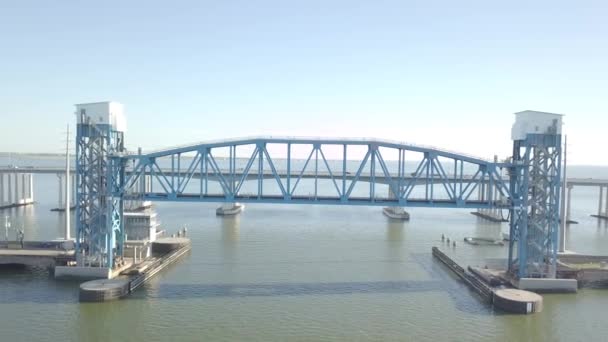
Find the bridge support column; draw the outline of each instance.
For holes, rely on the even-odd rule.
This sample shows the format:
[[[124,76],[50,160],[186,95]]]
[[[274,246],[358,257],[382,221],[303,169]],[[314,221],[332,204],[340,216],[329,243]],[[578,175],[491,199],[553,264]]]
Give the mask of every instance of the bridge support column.
[[[236,215],[242,212],[244,205],[241,204],[237,202],[232,202],[234,203],[227,203],[222,205],[216,209],[216,215],[221,216],[225,216]]]
[[[57,208],[62,208],[63,204],[63,178],[61,174],[57,174],[58,182],[58,197]]]
[[[608,218],[608,187],[606,187],[606,195],[605,206],[605,210],[603,214],[604,217]]]
[[[221,216],[227,216],[236,215],[240,213],[241,213],[244,208],[244,205],[240,203],[236,202],[231,202],[233,203],[226,203],[222,205],[216,209],[216,215]],[[231,186],[232,190],[236,188],[236,183],[232,182]]]
[[[33,203],[33,199],[31,195],[32,188],[31,183],[32,173],[11,173],[6,173],[6,187],[7,191],[5,193],[5,179],[4,174],[0,174],[0,208],[8,208],[28,205]]]
[[[600,185],[599,189],[600,189],[598,201],[598,208],[597,215],[590,215],[601,219],[608,219],[608,187],[603,187],[605,186]],[[606,191],[604,191],[604,188],[606,188]],[[603,198],[606,197],[605,199]]]
[[[143,200],[143,193],[151,193],[150,179],[150,175],[145,175],[138,177],[129,193],[130,196],[137,199],[126,200],[124,204],[124,211],[141,211],[150,208],[152,205],[151,201]]]
[[[598,201],[598,210],[597,215],[600,216],[602,215],[603,200],[604,194],[604,187],[602,186],[600,186],[600,189]]]
[[[32,174],[30,174],[30,191],[29,196],[32,202],[34,201],[34,175]]]
[[[14,195],[13,204],[17,205],[18,204],[19,204],[20,195],[19,194],[19,176],[20,175],[16,174],[14,176]]]
[[[503,219],[501,209],[495,208],[481,208],[471,213],[476,216],[493,222],[508,222],[508,220]],[[498,200],[499,193],[497,188],[482,183],[478,190],[478,201],[484,202],[491,199],[495,201]]]
[[[24,178],[24,197],[26,200],[26,202],[30,203],[32,202],[30,194],[31,190],[30,188],[31,184],[30,183],[32,174],[26,174]]]
[[[5,198],[4,195],[4,174],[2,173],[0,173],[0,207],[4,205]]]
[[[389,207],[384,207],[383,210],[383,214],[392,219],[403,220],[409,220],[410,216],[410,214],[401,207],[397,206],[391,206]],[[388,193],[388,197],[391,199],[396,199],[397,197],[394,193],[390,187],[389,186]]]
[[[7,205],[9,205],[13,204],[12,202],[13,198],[12,191],[12,186],[11,177],[12,177],[11,173],[8,173],[7,176],[7,201],[6,199]]]
[[[33,204],[32,187],[33,182],[32,178],[34,176],[30,173],[26,174],[22,174],[22,190],[21,201],[20,203],[24,205]]]
[[[571,194],[573,186],[569,185],[567,187],[567,191],[566,210],[566,223],[573,222],[571,219]]]
[[[26,174],[22,174],[21,177],[21,198],[20,202],[22,202],[25,204],[27,201],[26,182]]]

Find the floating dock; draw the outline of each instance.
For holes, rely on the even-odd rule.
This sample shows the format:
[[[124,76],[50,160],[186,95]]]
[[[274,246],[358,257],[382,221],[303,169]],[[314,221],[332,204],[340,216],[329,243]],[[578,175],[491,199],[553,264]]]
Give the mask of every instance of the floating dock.
[[[80,302],[101,302],[119,299],[124,297],[130,294],[163,269],[175,262],[184,255],[191,250],[190,239],[183,237],[176,238],[162,238],[152,243],[152,250],[153,256],[145,259],[140,263],[134,265],[122,271],[118,277],[111,279],[101,279],[89,281],[80,285],[79,298]]]
[[[478,272],[467,271],[450,258],[436,247],[432,247],[432,252],[433,256],[440,261],[452,271],[467,285],[475,292],[486,302],[501,310],[512,313],[527,314],[534,313],[542,311],[542,297],[535,293],[508,287],[504,284],[500,284],[496,287],[488,284],[487,279],[478,275]]]

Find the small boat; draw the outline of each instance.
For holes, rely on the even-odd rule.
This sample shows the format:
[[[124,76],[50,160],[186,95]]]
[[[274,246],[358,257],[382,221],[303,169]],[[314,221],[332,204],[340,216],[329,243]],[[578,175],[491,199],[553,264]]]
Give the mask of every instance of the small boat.
[[[384,207],[383,209],[383,213],[388,217],[394,219],[405,220],[409,220],[410,216],[402,207]]]
[[[496,240],[488,238],[464,237],[464,241],[469,244],[474,245],[488,245],[503,246],[504,242],[500,240]]]
[[[506,232],[508,233],[503,232],[502,235],[503,240],[505,241],[509,241],[510,239],[510,233]]]

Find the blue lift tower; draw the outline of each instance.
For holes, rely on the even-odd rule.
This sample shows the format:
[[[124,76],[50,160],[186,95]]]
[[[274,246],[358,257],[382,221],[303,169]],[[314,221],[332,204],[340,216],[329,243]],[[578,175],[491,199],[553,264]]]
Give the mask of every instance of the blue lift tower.
[[[114,102],[76,104],[77,125],[76,152],[77,193],[76,198],[76,238],[77,262],[78,266],[106,267],[112,269],[115,255],[122,255],[122,248],[124,238],[122,216],[123,206],[121,197],[111,196],[112,191],[109,187],[114,184],[120,184],[124,175],[121,171],[125,167],[116,167],[115,163],[121,163],[122,159],[111,157],[124,153],[124,132],[126,128],[122,105]]]
[[[516,112],[516,121],[512,128],[513,154],[512,165],[510,169],[510,182],[511,204],[510,215],[509,270],[520,278],[555,278],[557,258],[561,172],[561,139],[562,115],[535,111]]]

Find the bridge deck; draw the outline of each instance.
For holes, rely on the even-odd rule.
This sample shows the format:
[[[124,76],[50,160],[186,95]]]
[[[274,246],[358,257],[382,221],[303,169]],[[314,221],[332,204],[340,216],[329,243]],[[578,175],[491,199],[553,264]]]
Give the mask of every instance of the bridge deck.
[[[65,173],[65,168],[57,167],[35,167],[25,166],[27,167],[13,168],[0,167],[0,173],[21,173],[44,174],[58,174]],[[567,178],[567,184],[574,186],[608,186],[608,179],[580,178]],[[328,179],[332,176],[327,172],[320,171],[317,178],[324,179]],[[253,169],[247,176],[248,180],[257,179],[258,175]],[[315,178],[314,172],[304,172],[302,175],[303,178]],[[364,171],[359,178],[364,181],[370,179],[370,174]],[[274,178],[274,174],[270,172],[263,172],[264,179],[270,179]],[[376,182],[384,183],[384,175],[379,174],[375,176]],[[278,175],[282,178],[286,178],[288,175],[286,171],[277,170]],[[236,178],[243,176],[242,169],[237,169],[234,175]],[[163,167],[162,172],[168,175],[171,175],[171,169]],[[301,175],[297,172],[291,172],[289,176],[294,179]],[[195,178],[201,178],[201,173],[196,171],[191,175]],[[346,179],[351,180],[356,176],[353,174],[347,174]],[[452,181],[461,181],[459,178],[448,175]],[[472,175],[463,177],[464,182],[471,180]],[[409,180],[415,178],[407,175],[403,180]],[[218,178],[210,174],[208,179],[213,180]],[[182,170],[179,175],[184,176],[188,173]],[[75,170],[71,168],[70,173],[74,174]],[[509,178],[503,177],[503,180],[507,180]],[[130,174],[129,170],[126,174]],[[425,181],[420,179],[420,182]],[[151,173],[145,172],[149,175]]]
[[[373,200],[368,197],[351,197],[344,199],[334,196],[292,196],[286,199],[283,195],[275,195],[251,196],[245,195],[228,198],[222,194],[209,194],[202,196],[199,194],[178,194],[174,197],[169,196],[165,193],[148,193],[143,198],[144,200],[159,201],[186,202],[218,202],[263,203],[292,204],[308,204],[349,205],[380,206],[426,207],[465,208],[482,208],[491,207],[509,209],[509,205],[496,201],[489,203],[488,201],[478,200],[456,201],[448,199],[435,199],[431,200],[423,199],[409,199],[406,201],[399,201],[395,199],[387,198],[374,198]],[[142,199],[139,195],[132,198],[126,196],[125,199]]]

